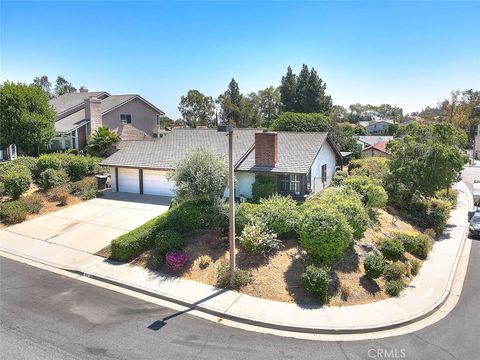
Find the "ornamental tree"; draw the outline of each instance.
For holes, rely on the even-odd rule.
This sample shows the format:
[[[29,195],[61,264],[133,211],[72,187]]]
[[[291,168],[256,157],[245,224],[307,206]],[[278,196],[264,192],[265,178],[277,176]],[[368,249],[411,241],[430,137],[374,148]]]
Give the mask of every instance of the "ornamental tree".
[[[215,200],[220,198],[227,186],[228,180],[228,168],[223,158],[205,149],[200,148],[192,152],[182,161],[177,165],[175,170],[170,175],[170,179],[175,180],[176,200],[181,201],[187,200],[192,201],[209,202],[213,203]]]
[[[0,86],[0,144],[3,148],[8,146],[14,144],[25,152],[29,152],[41,145],[47,145],[54,136],[55,132],[54,124],[56,118],[56,114],[53,108],[48,103],[49,97],[42,89],[37,86],[29,86],[25,84],[7,82]]]

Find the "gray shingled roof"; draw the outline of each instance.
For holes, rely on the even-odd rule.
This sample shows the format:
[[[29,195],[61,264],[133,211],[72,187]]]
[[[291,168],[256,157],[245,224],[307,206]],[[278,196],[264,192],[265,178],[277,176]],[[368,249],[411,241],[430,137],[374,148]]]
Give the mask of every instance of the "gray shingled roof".
[[[77,93],[68,93],[52,99],[49,102],[51,106],[53,106],[58,115],[71,108],[81,104],[85,101],[84,100],[90,97],[95,97],[106,92],[79,92]]]
[[[162,169],[172,169],[192,151],[197,148],[204,148],[222,156],[227,160],[228,152],[228,138],[225,133],[218,132],[214,129],[174,129],[172,132],[155,141],[134,141],[130,142],[108,158],[102,161],[102,165],[111,166]],[[254,133],[261,131],[257,129],[235,129],[234,134],[234,160],[239,171],[262,171],[288,173],[307,173],[322,145],[326,143],[327,133],[312,133],[278,132],[278,160],[275,168],[264,168],[256,167],[254,163],[255,154],[252,148],[255,138]]]
[[[82,109],[67,116],[55,122],[55,130],[58,132],[64,133],[68,133],[72,131],[76,128],[82,125],[86,122],[84,109]]]
[[[105,92],[86,92],[82,93],[73,93],[65,94],[59,97],[50,100],[50,104],[55,108],[57,114],[61,115],[61,113],[78,106],[83,105],[85,99],[98,96],[105,93],[107,97],[101,100],[101,109],[103,114],[111,110],[128,102],[134,98],[138,97],[154,108],[158,111],[163,114],[163,112],[142,98],[137,94],[115,95],[110,95]],[[85,111],[84,108],[77,111],[56,121],[55,126],[55,131],[63,133],[69,133],[82,124],[85,120]]]
[[[255,150],[254,148],[243,161],[237,166],[237,170],[241,171],[262,172],[291,173],[297,173],[306,174],[311,167],[317,154],[327,138],[327,133],[321,133],[283,132],[278,132],[278,160],[274,168],[255,165]]]
[[[387,141],[387,142],[393,139],[395,137],[391,136],[388,136],[381,135],[377,136],[357,136],[357,139],[360,141],[370,145],[374,145],[378,143],[383,141]]]

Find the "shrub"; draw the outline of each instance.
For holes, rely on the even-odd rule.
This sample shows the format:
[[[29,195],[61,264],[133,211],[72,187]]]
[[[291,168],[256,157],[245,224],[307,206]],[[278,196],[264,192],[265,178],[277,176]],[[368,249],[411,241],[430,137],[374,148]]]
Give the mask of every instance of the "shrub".
[[[331,280],[329,275],[327,271],[323,268],[314,266],[315,265],[309,265],[301,276],[302,283],[305,290],[318,296],[322,302],[326,302],[328,298],[328,288]]]
[[[305,210],[300,230],[300,244],[315,261],[330,265],[340,258],[352,243],[352,230],[343,214],[335,208],[321,205],[315,205]]]
[[[23,193],[29,189],[32,182],[32,179],[30,171],[26,166],[22,165],[13,166],[2,175],[3,184],[4,186],[4,194],[8,195],[14,199],[18,199]]]
[[[53,169],[58,170],[62,168],[62,162],[60,156],[60,154],[45,154],[38,157],[37,163],[35,177],[39,179],[40,179],[40,174],[44,171],[48,169]]]
[[[0,181],[0,197],[4,195],[5,191],[5,187],[3,181]]]
[[[255,181],[252,186],[252,198],[254,202],[257,202],[264,198],[268,198],[276,193],[276,179],[274,176],[264,175],[255,175]]]
[[[420,269],[421,265],[419,261],[415,259],[411,259],[413,260],[410,260],[411,272],[412,275],[417,275]]]
[[[413,216],[415,222],[421,227],[434,229],[437,235],[441,234],[448,220],[452,206],[448,201],[432,198],[418,198],[413,200],[411,207],[411,216]]]
[[[209,208],[208,204],[202,203],[197,203],[189,201],[182,201],[170,209],[167,214],[167,218],[168,228],[183,233],[188,233],[200,229],[207,229],[211,227],[212,218],[213,216]]]
[[[349,224],[353,230],[353,237],[357,239],[362,238],[364,233],[370,224],[370,219],[367,212],[362,203],[358,194],[354,191],[348,188],[344,189],[334,188],[327,188],[327,189],[313,196],[306,201],[305,205],[314,204],[320,204],[329,207],[334,207],[343,214],[344,214]]]
[[[331,184],[333,186],[337,187],[342,185],[344,180],[348,177],[348,172],[346,171],[340,170],[336,172],[332,179]]]
[[[53,188],[48,191],[47,196],[50,201],[58,202],[61,206],[67,205],[69,196],[69,189],[67,185],[61,185],[63,186],[58,186]]]
[[[226,263],[221,263],[217,268],[217,286],[224,288],[229,288],[238,289],[247,285],[253,281],[252,275],[250,271],[241,269],[240,268],[236,268],[234,276],[233,284],[230,283],[230,266]]]
[[[344,186],[352,188],[355,191],[360,195],[363,203],[370,209],[375,209],[382,208],[387,204],[388,196],[384,188],[377,182],[371,179],[366,176],[351,176],[344,181]]]
[[[386,262],[384,257],[383,256],[373,255],[370,255],[366,256],[363,263],[366,275],[368,278],[373,279],[380,277],[384,272],[386,266]]]
[[[86,177],[83,179],[75,182],[71,184],[71,192],[81,197],[82,200],[88,200],[97,197],[98,192],[98,188],[97,179],[94,177]]]
[[[167,253],[166,252],[165,260],[166,258],[166,263],[169,268],[174,271],[177,271],[183,268],[187,262],[189,258],[189,254],[187,252],[183,251],[171,251]]]
[[[147,265],[148,268],[152,270],[157,270],[163,266],[164,262],[164,256],[160,254],[153,254],[153,255],[149,257]]]
[[[151,220],[137,228],[129,232],[122,235],[111,242],[111,259],[121,261],[126,261],[139,255],[153,246],[155,241],[155,236],[158,232],[166,229],[166,222],[167,212]]]
[[[5,202],[0,204],[0,216],[6,224],[12,224],[19,223],[25,220],[28,214],[28,211],[23,201],[15,200],[16,201]]]
[[[257,220],[256,222],[246,225],[241,234],[239,238],[239,241],[244,250],[249,253],[266,255],[269,252],[277,250],[281,246],[281,241],[277,238],[276,234],[271,232],[266,226],[265,224]]]
[[[385,286],[386,286],[385,290],[388,295],[394,297],[398,296],[403,289],[404,288],[404,284],[400,281],[396,280],[389,280],[391,281],[387,281]]]
[[[204,269],[208,267],[212,262],[212,258],[210,256],[206,255],[201,255],[199,259],[199,267],[202,269]]]
[[[47,154],[41,155],[38,159],[36,169],[36,178],[40,179],[40,176],[42,172],[48,169],[60,170],[61,169],[65,170],[72,181],[79,180],[87,176],[95,174],[99,166],[100,158],[89,156],[79,156],[71,154],[61,153],[57,153],[55,154]]]
[[[430,237],[424,234],[420,234],[416,236],[405,234],[398,234],[394,237],[402,241],[405,251],[410,253],[423,259],[427,257],[432,247]]]
[[[449,190],[444,189],[436,192],[435,195],[437,198],[449,202],[452,208],[456,206],[457,200],[457,191],[453,189],[449,189]]]
[[[368,157],[360,159],[354,159],[349,162],[348,168],[348,172],[352,175],[357,175],[362,174],[374,179],[383,179],[385,175],[388,171],[388,159],[381,157]]]
[[[396,238],[388,239],[390,238],[383,238],[380,243],[380,250],[383,256],[388,260],[395,261],[402,260],[404,256],[404,247],[402,241]]]
[[[394,262],[386,265],[385,268],[383,275],[386,280],[401,280],[402,277],[405,273],[406,269],[404,264],[400,262]]]
[[[45,169],[40,175],[40,184],[44,190],[49,190],[49,189],[63,185],[69,182],[69,177],[65,170],[61,169]]]
[[[17,164],[26,166],[29,169],[32,176],[36,173],[37,163],[37,158],[33,157],[25,156],[21,156],[11,161],[13,165]]]
[[[236,233],[238,234],[242,232],[245,226],[253,220],[259,204],[254,204],[245,202],[247,203],[242,203],[235,207],[236,213],[236,222],[235,220]]]
[[[253,217],[254,220],[259,220],[265,224],[267,228],[282,237],[291,236],[297,233],[300,219],[299,209],[296,201],[290,197],[275,195],[267,199],[262,199],[257,207]]]
[[[161,254],[165,254],[172,251],[178,251],[182,250],[186,243],[185,239],[177,232],[172,230],[165,230],[158,233],[155,238],[155,246],[157,253]]]
[[[20,200],[24,203],[26,208],[29,213],[39,213],[43,207],[44,205],[44,199],[41,195],[37,194],[33,194],[24,197]]]

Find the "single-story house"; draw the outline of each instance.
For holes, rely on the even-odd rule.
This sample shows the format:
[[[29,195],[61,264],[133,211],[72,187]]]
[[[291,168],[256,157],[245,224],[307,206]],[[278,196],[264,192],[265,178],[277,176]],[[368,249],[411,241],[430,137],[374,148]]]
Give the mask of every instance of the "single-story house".
[[[95,92],[90,92],[82,86],[80,93],[68,93],[51,99],[49,103],[55,109],[57,116],[55,125],[56,135],[53,139],[50,148],[55,150],[72,148],[82,150],[86,145],[88,135],[98,127],[105,126],[119,135],[120,139],[125,141],[151,139],[157,137],[160,131],[160,117],[165,113],[137,94],[117,95],[111,95],[105,91]]]
[[[257,175],[270,175],[276,178],[278,193],[292,196],[302,200],[306,195],[320,191],[329,185],[342,158],[338,149],[327,133],[273,132],[268,132],[255,129],[235,129],[233,133],[233,155],[235,167],[236,186],[235,197],[251,198],[253,184]],[[175,194],[175,184],[167,178],[168,172],[175,169],[176,165],[195,149],[204,148],[222,156],[227,162],[228,156],[228,136],[214,129],[175,129],[155,141],[134,141],[128,143],[114,154],[102,161],[101,165],[111,167],[111,177],[112,191],[171,196]]]
[[[362,150],[362,157],[387,157],[391,156],[387,149],[387,145],[388,141],[381,141],[373,145],[367,147]]]
[[[356,136],[357,143],[361,145],[362,146],[362,150],[368,147],[375,145],[380,142],[388,142],[392,140],[393,140],[394,136],[378,135],[371,135],[367,136]]]
[[[392,120],[387,119],[385,120],[373,120],[368,122],[368,123],[363,121],[358,124],[366,128],[367,132],[371,135],[378,134],[384,134],[389,125],[395,124],[396,123]]]

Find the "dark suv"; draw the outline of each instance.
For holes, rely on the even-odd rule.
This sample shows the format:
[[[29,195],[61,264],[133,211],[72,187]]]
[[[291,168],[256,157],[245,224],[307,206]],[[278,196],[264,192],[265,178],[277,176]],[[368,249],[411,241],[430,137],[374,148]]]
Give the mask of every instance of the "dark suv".
[[[480,237],[480,212],[473,212],[469,213],[470,217],[469,224],[469,236],[472,237]]]

